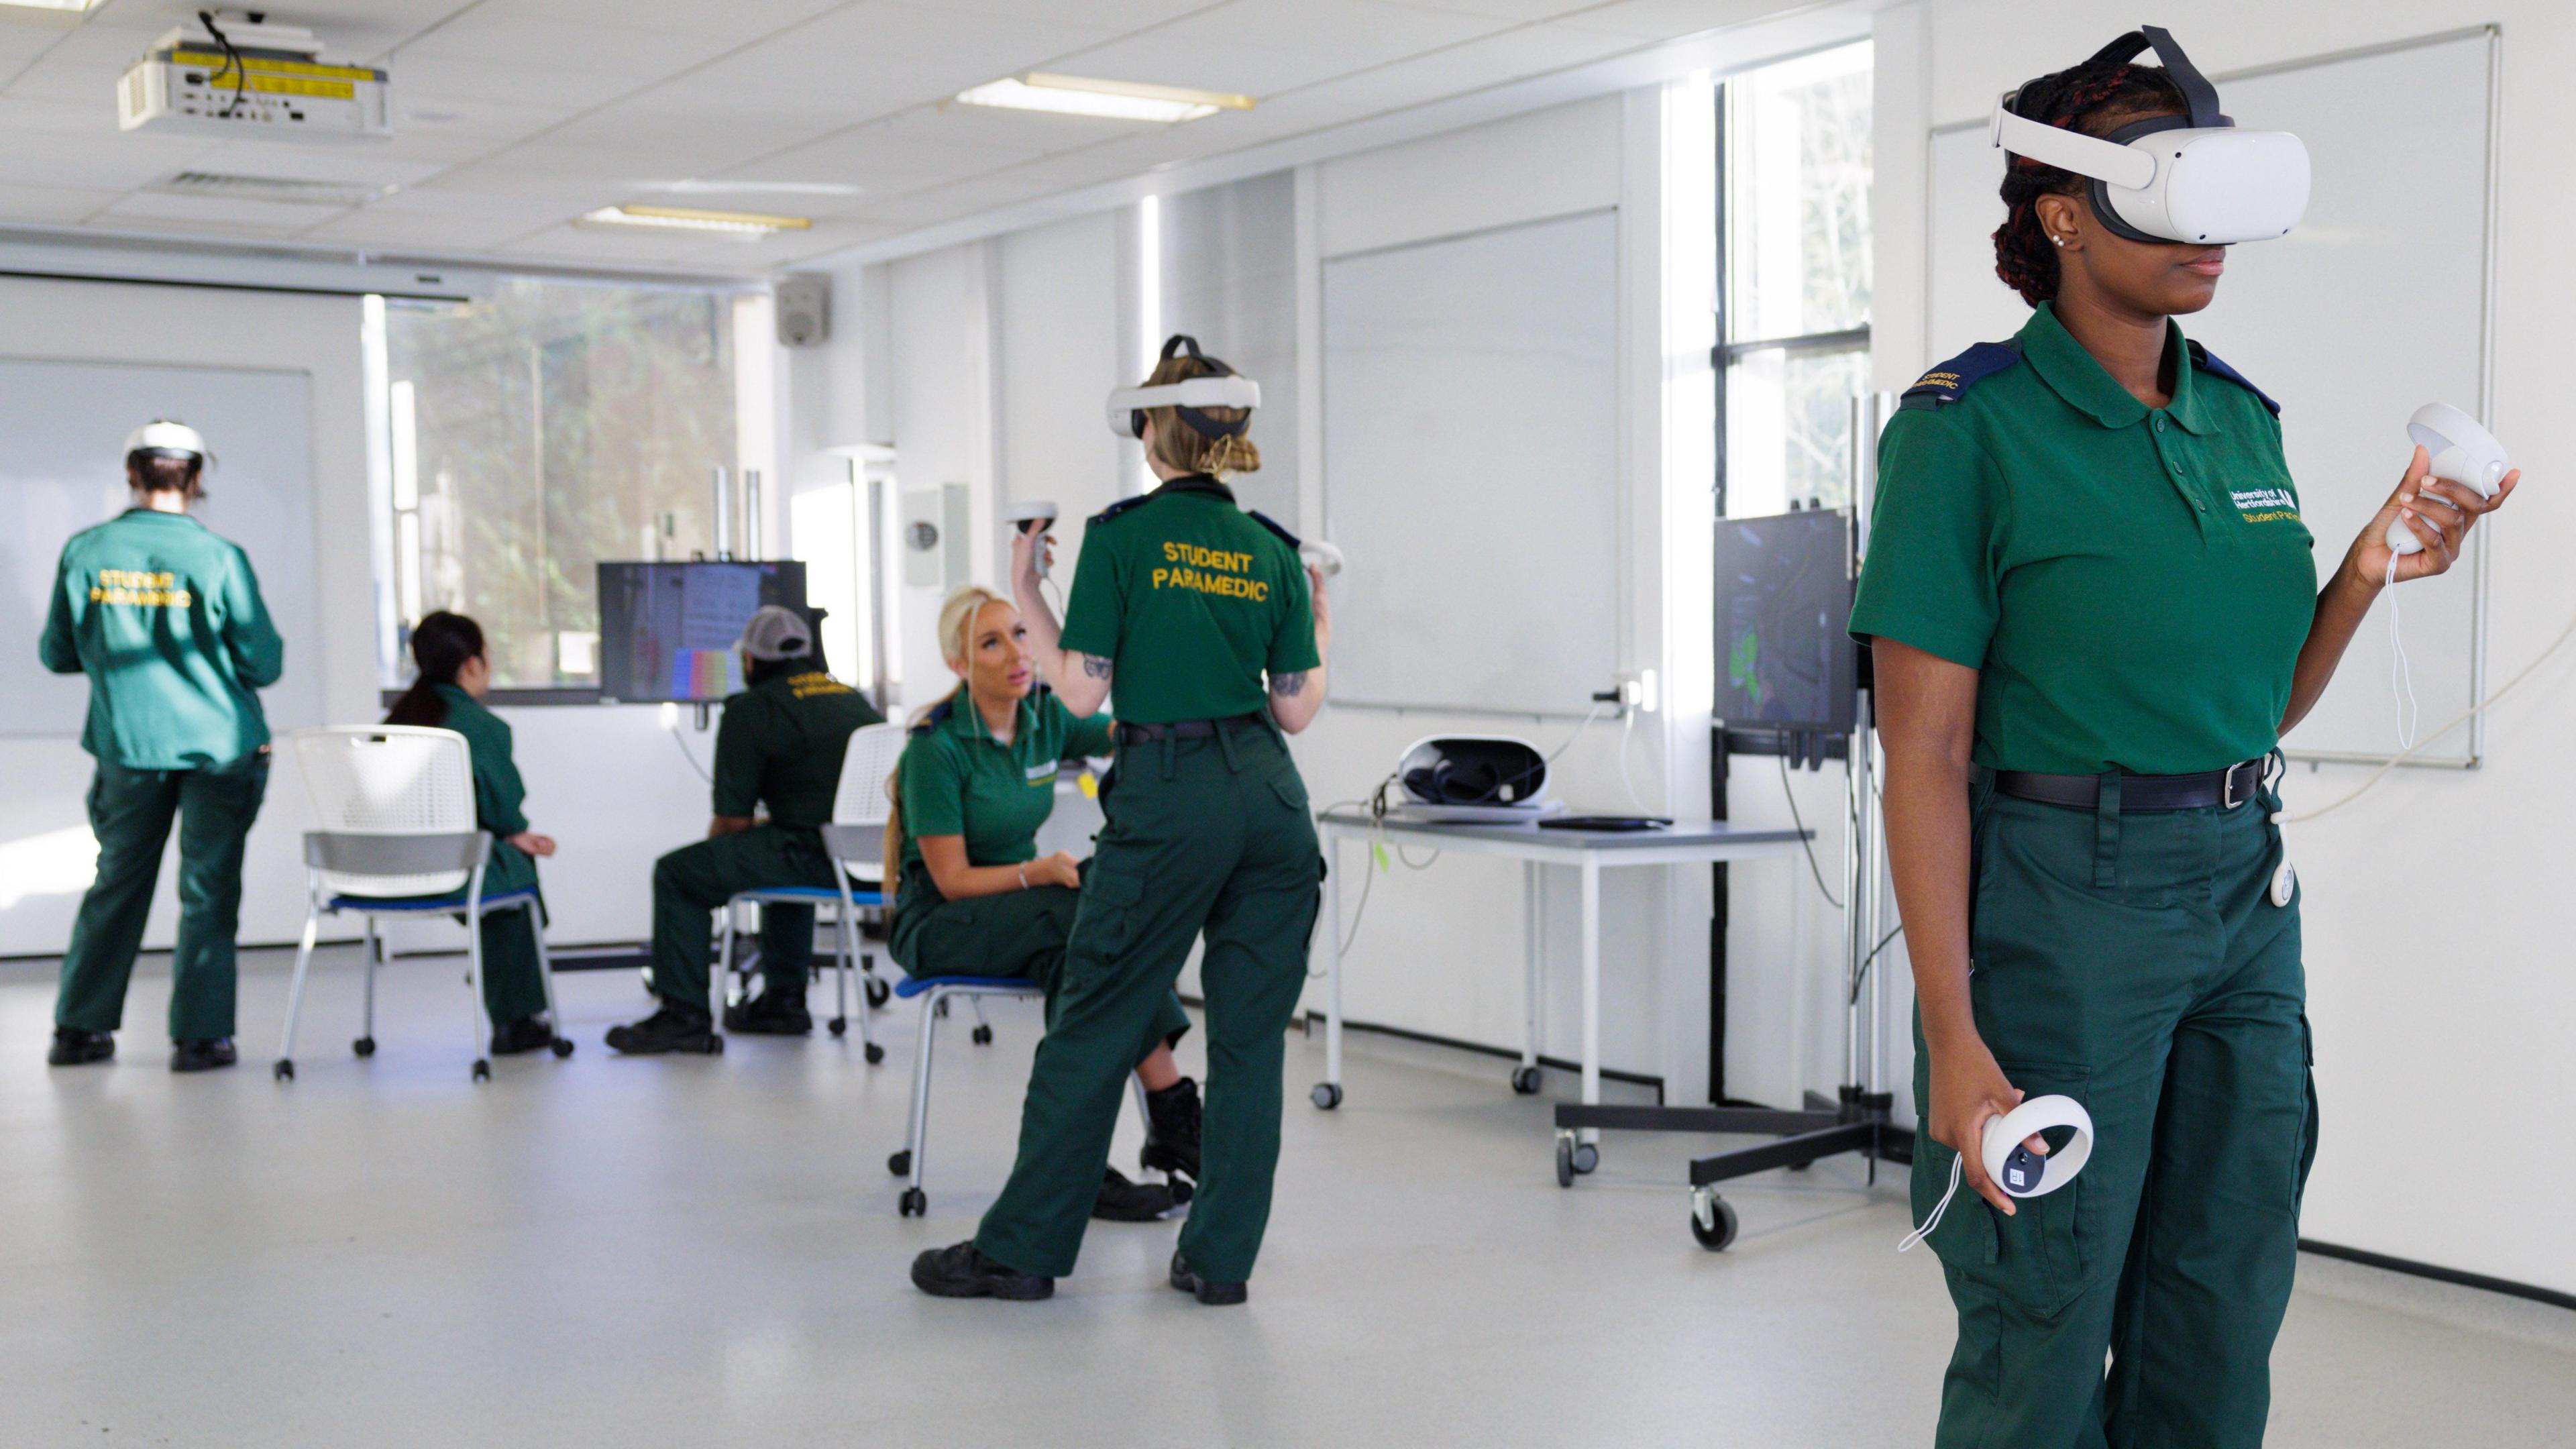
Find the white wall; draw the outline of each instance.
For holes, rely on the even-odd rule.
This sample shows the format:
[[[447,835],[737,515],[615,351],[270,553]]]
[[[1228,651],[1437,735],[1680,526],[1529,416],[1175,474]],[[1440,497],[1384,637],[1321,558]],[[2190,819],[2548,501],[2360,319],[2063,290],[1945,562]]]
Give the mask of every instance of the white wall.
[[[2358,803],[2288,833],[2299,875],[2324,1134],[2302,1228],[2314,1238],[2564,1290],[2576,1290],[2576,1244],[2564,1233],[2576,1172],[2559,1124],[2576,1077],[2576,994],[2558,874],[2576,801],[2564,723],[2576,702],[2576,660],[2560,657],[2492,713],[2486,766],[2470,773],[2400,771]],[[2565,341],[2576,328],[2576,296],[2557,279],[2576,208],[2554,140],[2576,130],[2576,96],[2560,77],[2576,46],[2576,10],[2556,0],[2496,0],[2469,10],[2437,0],[2356,0],[2332,6],[2260,6],[2177,0],[2158,16],[2211,73],[2282,62],[2493,22],[2502,28],[2501,223],[2493,421],[2534,483],[2493,526],[2490,677],[2507,679],[2557,636],[2575,605],[2556,560],[2576,541],[2576,494],[2549,481],[2576,474],[2576,446],[2556,424],[2576,375]],[[1984,117],[1997,93],[2033,75],[2076,62],[2133,22],[2131,10],[2099,4],[2035,6],[2013,0],[1929,0],[1888,24],[1920,38],[1919,71],[1881,53],[1880,240],[1922,237],[1920,177],[1928,126]],[[1920,264],[1892,266],[1884,251],[1879,270],[1880,384],[1900,386],[1926,364],[1980,339],[1925,337],[1884,320],[1923,316]],[[2362,770],[2329,767],[2292,776],[2286,798],[2291,813],[2326,803],[2360,782]],[[2501,1170],[2473,1184],[2440,1169],[2440,1162],[2493,1162]],[[2283,397],[2285,427],[2298,427],[2300,398]],[[1912,118],[1896,145],[1885,144],[1901,110]],[[2345,541],[2320,540],[2321,559],[2330,565]]]

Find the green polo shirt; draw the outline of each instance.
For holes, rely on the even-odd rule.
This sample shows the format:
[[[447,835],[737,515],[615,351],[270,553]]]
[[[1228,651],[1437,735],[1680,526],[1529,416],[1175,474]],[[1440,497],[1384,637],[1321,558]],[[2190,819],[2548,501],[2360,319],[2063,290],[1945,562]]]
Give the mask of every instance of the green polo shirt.
[[[831,820],[848,740],[858,729],[883,722],[883,716],[863,696],[822,672],[780,674],[726,699],[717,735],[713,787],[713,811],[718,817],[750,818],[765,804],[771,824],[810,833]]]
[[[440,726],[463,735],[468,745],[478,827],[496,837],[485,879],[486,893],[513,890],[536,882],[533,860],[507,841],[531,828],[523,809],[527,790],[515,766],[513,734],[510,726],[464,689],[451,684],[434,687],[448,710]]]
[[[1036,858],[1036,833],[1053,811],[1059,762],[1067,758],[1108,755],[1111,749],[1110,716],[1076,717],[1050,692],[1037,692],[1021,702],[1011,742],[997,742],[973,704],[959,696],[930,712],[911,732],[898,766],[904,833],[901,866],[906,897],[918,887],[938,895],[921,864],[919,838],[962,834],[970,866],[1015,865]]]
[[[1980,671],[1974,761],[1989,768],[2055,773],[2183,774],[2220,768],[2273,748],[2318,591],[2311,539],[2283,456],[2280,423],[2264,396],[2168,326],[2169,405],[2152,411],[2114,381],[2042,304],[2017,337],[2018,356],[1995,345],[1973,350],[1912,388],[1882,436],[1875,510],[1850,628],[1855,638],[1887,637]]]
[[[91,695],[81,746],[93,756],[135,770],[176,770],[228,764],[266,745],[270,739],[256,691],[275,683],[282,673],[283,649],[245,552],[188,516],[137,508],[73,536],[61,555],[39,651],[44,666],[59,674],[88,673]]]
[[[1309,584],[1294,542],[1272,523],[1237,506],[1232,491],[1213,477],[1195,475],[1170,480],[1142,498],[1128,500],[1091,519],[1081,547],[1061,638],[1062,648],[1112,661],[1115,710],[1120,720],[1152,724],[1242,716],[1267,706],[1265,674],[1293,674],[1318,666]]]

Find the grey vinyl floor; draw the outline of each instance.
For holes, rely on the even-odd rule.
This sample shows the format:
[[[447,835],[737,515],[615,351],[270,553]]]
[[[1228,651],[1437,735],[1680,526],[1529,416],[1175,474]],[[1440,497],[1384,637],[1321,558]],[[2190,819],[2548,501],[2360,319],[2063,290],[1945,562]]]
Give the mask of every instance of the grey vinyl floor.
[[[469,1083],[466,1001],[455,958],[400,962],[384,983],[376,1057],[351,1057],[358,993],[347,949],[316,979],[298,1081],[269,1078],[286,964],[276,952],[245,958],[243,1067],[197,1078],[166,1073],[160,962],[146,958],[114,1065],[49,1071],[50,968],[38,962],[0,968],[0,1443],[226,1445],[1925,1445],[1951,1324],[1934,1263],[1892,1251],[1907,1222],[1898,1180],[1867,1188],[1854,1161],[1750,1180],[1731,1192],[1745,1229],[1730,1252],[1706,1254],[1688,1236],[1681,1164],[1700,1140],[1614,1135],[1599,1174],[1567,1192],[1553,1183],[1546,1099],[1513,1098],[1496,1060],[1354,1036],[1346,1106],[1327,1114],[1306,1105],[1322,1043],[1291,1037],[1279,1199],[1249,1309],[1205,1310],[1161,1285],[1173,1226],[1095,1224],[1078,1272],[1041,1306],[930,1301],[904,1279],[913,1253],[966,1236],[1005,1174],[1037,1015],[1031,1006],[997,1006],[995,1045],[970,1047],[963,1017],[943,1028],[925,1220],[900,1220],[885,1158],[901,1141],[916,1018],[905,1002],[876,1018],[889,1060],[871,1069],[850,1042],[736,1039],[722,1059],[614,1060],[599,1034],[644,1006],[633,972],[567,973],[561,987],[575,1058],[505,1060],[488,1086]],[[2576,1433],[2576,1313],[2309,1259],[2276,1358],[2275,1446],[2565,1445]]]

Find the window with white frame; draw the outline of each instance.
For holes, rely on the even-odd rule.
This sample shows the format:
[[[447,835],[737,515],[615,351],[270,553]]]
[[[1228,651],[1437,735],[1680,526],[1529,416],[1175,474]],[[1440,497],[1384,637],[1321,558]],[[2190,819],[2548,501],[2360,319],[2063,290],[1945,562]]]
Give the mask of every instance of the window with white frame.
[[[1718,459],[1720,499],[1727,516],[1761,516],[1802,508],[1837,508],[1850,503],[1853,400],[1867,387],[1870,329],[1871,47],[1864,42],[1769,65],[1727,80],[1718,90],[1721,282],[1719,342],[1715,359],[1723,442]]]

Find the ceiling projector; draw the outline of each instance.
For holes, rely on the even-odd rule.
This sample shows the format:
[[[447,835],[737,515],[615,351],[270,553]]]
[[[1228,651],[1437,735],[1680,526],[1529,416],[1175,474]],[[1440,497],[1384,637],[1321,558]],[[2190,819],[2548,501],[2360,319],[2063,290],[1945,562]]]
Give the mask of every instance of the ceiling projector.
[[[392,135],[389,73],[379,68],[322,62],[322,45],[308,29],[247,19],[207,20],[203,35],[178,27],[162,35],[117,83],[119,122],[122,131],[218,136],[241,139],[332,142],[385,139]]]

